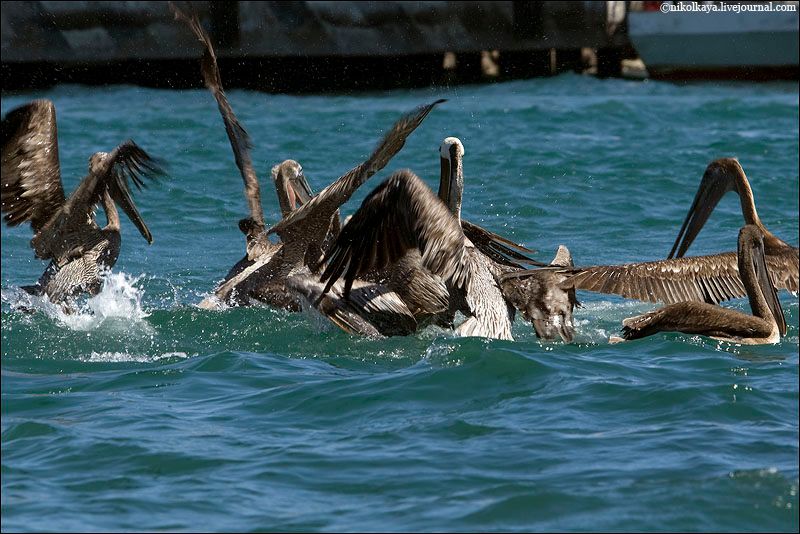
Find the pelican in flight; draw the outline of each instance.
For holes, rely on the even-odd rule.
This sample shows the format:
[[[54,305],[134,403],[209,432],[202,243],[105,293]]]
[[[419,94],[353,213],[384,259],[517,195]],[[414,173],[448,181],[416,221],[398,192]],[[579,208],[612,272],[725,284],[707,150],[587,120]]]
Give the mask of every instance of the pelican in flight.
[[[130,179],[138,189],[145,185],[144,178],[152,179],[164,173],[149,155],[131,140],[122,143],[109,153],[97,152],[89,158],[89,173],[69,197],[65,196],[61,178],[55,107],[51,100],[41,99],[12,110],[2,119],[2,211],[9,227],[29,221],[34,232],[31,245],[37,258],[52,260],[35,285],[22,287],[31,294],[47,295],[51,302],[65,304],[71,298],[85,292],[94,295],[101,289],[101,273],[116,263],[121,246],[120,220],[115,204],[120,206],[148,242],[152,243],[152,236],[133,202],[128,183]],[[108,223],[102,228],[95,222],[94,207],[102,202]]]
[[[735,191],[739,194],[745,223],[757,226],[762,231],[767,266],[776,288],[798,293],[798,248],[789,245],[775,236],[764,227],[757,214],[751,188],[738,161],[730,157],[713,161],[707,168],[688,214],[670,254],[670,259],[610,266],[596,266],[577,269],[564,285],[578,289],[615,294],[628,298],[670,304],[686,301],[716,304],[729,299],[744,297],[748,294],[739,273],[737,255],[735,251],[702,256],[682,256],[699,232],[721,197],[728,191]]]
[[[641,338],[660,332],[679,332],[704,335],[717,339],[743,344],[760,344],[777,343],[787,330],[784,315],[769,273],[766,258],[766,237],[759,226],[748,224],[739,231],[737,256],[738,269],[745,287],[753,316],[707,303],[691,302],[679,302],[623,321],[622,339],[629,340]],[[620,337],[611,337],[611,342],[621,341]]]
[[[510,340],[516,304],[528,304],[529,300],[516,293],[509,298],[503,293],[520,287],[516,281],[501,282],[499,278],[510,270],[522,268],[499,252],[510,252],[504,245],[510,242],[473,225],[469,225],[469,233],[490,250],[487,254],[465,232],[461,215],[463,188],[463,144],[456,138],[446,138],[440,149],[442,171],[438,198],[412,171],[405,170],[395,173],[367,196],[359,209],[343,228],[332,249],[326,256],[326,267],[319,281],[326,283],[322,291],[323,296],[343,278],[343,287],[335,293],[348,301],[356,281],[371,272],[382,271],[407,258],[410,251],[417,251],[417,272],[426,272],[444,282],[446,305],[435,319],[438,324],[452,326],[456,312],[462,312],[467,319],[456,328],[458,335],[487,337]],[[402,287],[393,288],[406,303],[410,299],[402,296]]]

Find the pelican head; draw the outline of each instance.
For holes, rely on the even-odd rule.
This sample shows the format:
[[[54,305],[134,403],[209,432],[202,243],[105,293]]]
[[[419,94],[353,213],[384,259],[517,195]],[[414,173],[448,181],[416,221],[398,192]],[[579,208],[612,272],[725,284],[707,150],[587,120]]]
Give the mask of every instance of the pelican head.
[[[767,309],[772,316],[780,334],[785,336],[787,329],[785,318],[766,263],[764,245],[764,234],[757,225],[747,224],[740,230],[737,250],[739,274],[745,286],[753,313],[758,315],[759,309],[761,310],[760,316],[765,317]]]
[[[460,220],[463,189],[464,184],[463,179],[463,166],[462,161],[464,154],[464,148],[462,143],[457,137],[449,137],[444,139],[440,147],[440,167],[441,171],[440,180],[439,197],[448,207],[453,214],[457,216]]]
[[[754,224],[760,227],[763,232],[768,233],[761,223],[755,208],[753,193],[742,167],[736,158],[720,158],[713,161],[707,166],[694,199],[668,257],[682,257],[688,249],[708,219],[721,198],[727,193],[733,191],[737,193],[740,199],[745,224]]]
[[[284,217],[297,208],[298,204],[303,205],[312,199],[312,192],[304,174],[301,165],[294,160],[286,160],[280,164],[272,168],[272,177],[274,181],[282,213]]]
[[[149,244],[153,241],[152,235],[137,208],[130,193],[127,180],[118,168],[114,169],[111,154],[106,152],[95,152],[89,159],[89,173],[98,176],[111,172],[112,179],[107,182],[108,186],[102,195],[104,208],[111,227],[119,229],[118,215],[114,203],[115,201],[123,210]],[[110,163],[112,167],[108,168]]]
[[[109,153],[105,152],[96,152],[90,156],[89,161],[89,172],[92,174],[100,174],[103,170],[103,168],[108,158]]]

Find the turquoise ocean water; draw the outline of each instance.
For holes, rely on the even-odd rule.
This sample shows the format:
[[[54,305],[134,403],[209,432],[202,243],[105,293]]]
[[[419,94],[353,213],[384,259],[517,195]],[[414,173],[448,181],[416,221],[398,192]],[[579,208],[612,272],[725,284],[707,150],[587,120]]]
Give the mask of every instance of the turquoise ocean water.
[[[33,283],[45,268],[29,249],[30,227],[2,228],[2,527],[3,531],[56,530],[692,530],[798,531],[798,298],[781,293],[789,333],[777,346],[743,347],[695,336],[667,334],[621,345],[607,345],[623,318],[654,308],[651,304],[580,292],[576,343],[539,342],[528,324],[517,318],[514,342],[456,338],[432,328],[409,338],[355,339],[310,316],[260,308],[207,311],[194,307],[243,254],[244,242],[236,223],[246,212],[242,187],[214,101],[206,90],[172,91],[127,87],[60,86],[48,91],[3,97],[2,113],[33,98],[46,96],[56,103],[64,187],[70,192],[85,173],[88,156],[130,138],[170,164],[170,176],[135,196],[156,241],[149,247],[125,218],[122,253],[104,290],[77,315],[66,317],[39,303],[33,315],[17,311],[20,285]],[[343,96],[283,96],[231,89],[228,97],[252,137],[267,219],[277,221],[278,208],[269,177],[270,166],[290,157],[299,160],[316,191],[361,161],[400,113],[440,96],[450,99],[431,114],[387,169],[367,183],[342,211],[352,213],[366,193],[393,170],[408,166],[434,186],[438,179],[438,145],[445,136],[458,136],[465,144],[465,216],[538,250],[537,259],[549,260],[559,243],[568,245],[578,265],[659,259],[667,255],[707,164],[718,156],[738,156],[750,179],[761,218],[772,231],[795,246],[798,242],[798,84],[635,83],[567,75],[555,78],[438,90],[400,91]],[[690,251],[697,254],[733,250],[742,221],[736,196],[725,197]],[[749,313],[746,300],[726,304]]]

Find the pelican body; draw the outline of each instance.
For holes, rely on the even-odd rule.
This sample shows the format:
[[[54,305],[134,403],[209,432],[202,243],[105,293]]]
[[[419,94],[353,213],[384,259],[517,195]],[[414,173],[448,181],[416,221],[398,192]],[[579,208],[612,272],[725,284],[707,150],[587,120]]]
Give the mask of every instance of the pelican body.
[[[517,309],[532,324],[537,337],[548,339],[560,337],[566,342],[571,342],[574,335],[572,313],[576,303],[574,290],[562,290],[558,284],[563,278],[550,269],[529,270],[524,278],[513,275],[524,270],[518,261],[545,267],[545,264],[534,261],[508,247],[512,243],[471,224],[460,218],[464,184],[463,171],[464,148],[458,137],[445,138],[440,148],[441,170],[439,197],[450,209],[465,231],[468,256],[474,264],[472,271],[475,275],[471,286],[466,289],[454,288],[451,292],[451,304],[446,318],[451,322],[455,311],[459,311],[469,318],[456,329],[462,335],[474,335],[512,340],[511,329]],[[572,259],[567,247],[561,246],[550,266],[572,266]]]
[[[170,2],[175,19],[185,23],[202,45],[201,73],[205,85],[213,95],[224,124],[236,164],[244,182],[244,194],[250,214],[239,221],[238,225],[246,240],[245,255],[230,270],[211,295],[198,304],[200,308],[213,309],[223,304],[234,306],[243,306],[255,301],[260,301],[278,308],[299,311],[300,307],[294,296],[284,289],[263,286],[260,281],[264,273],[264,267],[282,248],[282,243],[273,243],[267,236],[259,183],[250,154],[252,144],[249,135],[236,116],[224,91],[214,49],[209,36],[202,27],[196,14],[188,15]],[[272,176],[282,216],[286,216],[299,205],[306,203],[311,199],[312,193],[300,164],[293,160],[287,160],[272,168]],[[332,223],[332,228],[339,228]]]
[[[747,293],[738,265],[738,255],[736,251],[700,256],[683,256],[706,222],[717,203],[726,192],[735,191],[739,195],[745,224],[756,226],[763,235],[766,265],[775,287],[798,293],[798,268],[800,261],[797,248],[784,242],[766,229],[756,211],[752,190],[739,162],[732,158],[722,158],[712,162],[707,168],[690,209],[669,255],[669,259],[618,265],[592,266],[573,270],[562,285],[565,287],[618,295],[628,298],[671,304],[688,301],[715,304],[731,299],[745,297]]]
[[[654,311],[623,321],[622,339],[628,340],[641,338],[660,332],[676,331],[691,334],[699,334],[722,340],[743,344],[760,344],[777,343],[787,330],[784,316],[765,261],[765,241],[763,232],[757,225],[746,225],[739,231],[738,246],[738,269],[745,287],[753,316],[707,303],[683,302],[669,305]]]
[[[52,260],[35,285],[22,288],[35,295],[46,295],[53,303],[63,303],[82,293],[95,294],[101,289],[101,272],[114,266],[119,255],[121,243],[120,220],[115,203],[119,204],[147,241],[152,243],[152,236],[133,202],[128,183],[129,178],[140,190],[144,183],[143,178],[153,178],[164,173],[157,163],[132,141],[126,141],[109,153],[97,152],[89,159],[89,173],[69,197],[65,197],[60,174],[55,107],[50,100],[37,100],[9,112],[2,120],[2,211],[9,227],[29,221],[35,234],[30,243],[37,258]],[[102,203],[108,223],[102,229],[95,221],[94,210],[97,203]]]
[[[798,293],[799,250],[785,242],[770,232],[761,221],[756,209],[753,192],[745,173],[738,160],[734,158],[720,158],[710,163],[704,174],[694,199],[668,257],[683,257],[701,230],[722,197],[729,192],[734,192],[738,195],[745,225],[756,225],[763,234],[764,248],[771,274],[779,287]],[[734,253],[729,253],[728,258]]]
[[[438,198],[418,177],[408,170],[396,172],[367,196],[359,209],[344,226],[333,248],[326,256],[326,267],[321,277],[324,295],[344,277],[344,287],[335,291],[347,299],[357,278],[389,270],[384,282],[391,285],[399,270],[409,280],[428,280],[431,290],[423,291],[413,284],[395,284],[392,288],[418,317],[418,302],[423,302],[428,311],[442,309],[432,315],[432,322],[447,327],[453,327],[456,313],[461,312],[467,319],[454,329],[460,335],[511,340],[515,312],[514,303],[531,303],[518,291],[511,300],[505,293],[506,288],[521,289],[518,281],[503,283],[499,280],[503,274],[522,267],[506,256],[538,264],[508,247],[509,241],[460,219],[463,190],[463,144],[456,138],[446,138],[440,147],[441,171]],[[556,286],[556,291],[568,294]],[[569,321],[571,328],[571,306]]]

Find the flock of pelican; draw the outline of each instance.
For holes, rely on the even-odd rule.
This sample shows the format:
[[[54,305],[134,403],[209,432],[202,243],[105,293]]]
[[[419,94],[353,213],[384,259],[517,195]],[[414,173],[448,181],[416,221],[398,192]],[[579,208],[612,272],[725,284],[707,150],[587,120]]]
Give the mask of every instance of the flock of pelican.
[[[259,184],[250,156],[251,141],[224,94],[212,43],[195,16],[188,16],[172,5],[176,19],[186,24],[205,48],[200,68],[205,85],[215,97],[243,182],[250,215],[238,222],[245,237],[245,254],[199,307],[208,309],[258,304],[296,312],[312,308],[348,333],[369,336],[409,335],[430,324],[454,330],[458,335],[511,340],[515,315],[518,310],[540,338],[573,341],[577,289],[666,304],[657,310],[624,320],[621,336],[612,336],[611,342],[641,338],[659,332],[685,332],[744,344],[777,343],[787,327],[775,288],[798,293],[798,250],[771,234],[758,217],[750,185],[738,160],[729,158],[714,160],[708,167],[668,259],[612,266],[575,267],[569,250],[562,245],[549,265],[529,258],[533,251],[461,218],[464,189],[464,146],[458,138],[448,137],[440,144],[440,187],[436,194],[411,170],[397,171],[373,190],[350,218],[343,223],[338,210],[367,180],[386,166],[440,100],[416,109],[397,120],[367,159],[314,195],[298,161],[287,160],[271,169],[282,219],[270,228],[265,222]],[[22,288],[69,309],[74,296],[100,291],[102,271],[114,265],[121,249],[118,204],[150,243],[152,238],[131,197],[130,182],[140,189],[146,181],[164,175],[161,164],[129,139],[108,153],[98,152],[89,159],[89,172],[71,196],[65,197],[60,175],[55,108],[49,100],[38,100],[11,111],[2,119],[2,211],[9,226],[30,222],[34,235],[31,244],[37,258],[52,260],[36,284]],[[739,233],[737,251],[704,256],[684,256],[722,196],[731,190],[739,195],[745,224]],[[748,296],[753,316],[719,306],[722,301]],[[95,220],[94,209],[101,202],[108,221],[102,229]]]

